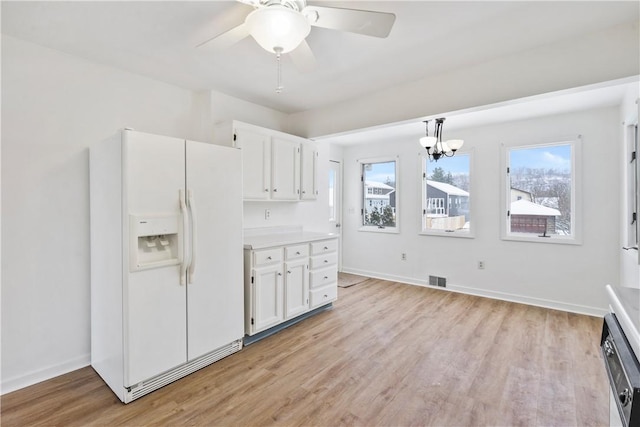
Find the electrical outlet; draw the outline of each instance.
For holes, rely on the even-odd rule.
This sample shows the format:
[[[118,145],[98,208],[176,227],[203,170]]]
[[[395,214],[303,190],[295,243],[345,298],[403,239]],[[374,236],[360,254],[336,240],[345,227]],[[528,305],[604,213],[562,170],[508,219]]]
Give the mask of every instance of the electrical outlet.
[[[485,264],[484,261],[478,261],[478,269],[483,269],[485,268]]]
[[[270,209],[265,209],[265,220],[269,220],[270,219],[270,215],[271,215]]]
[[[407,257],[406,258],[406,253],[402,253],[401,256],[401,260],[406,261]]]

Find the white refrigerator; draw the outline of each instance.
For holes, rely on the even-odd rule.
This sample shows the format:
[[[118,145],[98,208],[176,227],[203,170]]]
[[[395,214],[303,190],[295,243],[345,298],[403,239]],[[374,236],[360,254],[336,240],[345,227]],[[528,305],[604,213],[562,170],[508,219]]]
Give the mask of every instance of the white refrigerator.
[[[244,327],[242,215],[242,171],[240,150],[232,148],[127,130],[123,130],[111,138],[90,148],[91,278],[91,365],[123,402],[127,403],[241,349]]]

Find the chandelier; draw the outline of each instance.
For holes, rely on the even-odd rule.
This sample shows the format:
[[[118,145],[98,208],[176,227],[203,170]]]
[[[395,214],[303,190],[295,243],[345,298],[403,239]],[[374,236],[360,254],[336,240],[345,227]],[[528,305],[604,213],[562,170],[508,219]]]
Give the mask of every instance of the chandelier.
[[[456,151],[461,148],[464,142],[463,140],[459,139],[448,140],[443,142],[442,139],[442,129],[445,118],[436,118],[435,123],[434,136],[429,136],[428,127],[429,120],[424,121],[426,129],[426,135],[419,140],[421,146],[426,149],[429,160],[437,161],[442,157],[450,157],[454,156]]]

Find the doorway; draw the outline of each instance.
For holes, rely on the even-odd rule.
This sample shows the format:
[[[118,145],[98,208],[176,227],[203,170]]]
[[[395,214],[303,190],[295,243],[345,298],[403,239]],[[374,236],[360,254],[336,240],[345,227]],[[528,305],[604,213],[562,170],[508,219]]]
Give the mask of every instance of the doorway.
[[[342,271],[342,238],[341,234],[342,214],[341,204],[342,196],[341,171],[342,171],[341,163],[338,161],[330,160],[329,176],[329,180],[328,184],[329,188],[329,231],[338,234],[339,247],[338,254],[338,271]]]

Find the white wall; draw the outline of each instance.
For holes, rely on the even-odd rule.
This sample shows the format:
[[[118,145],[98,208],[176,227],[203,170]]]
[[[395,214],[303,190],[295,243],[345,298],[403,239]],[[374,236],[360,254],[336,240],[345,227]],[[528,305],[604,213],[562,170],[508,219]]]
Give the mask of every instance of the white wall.
[[[109,136],[126,125],[141,131],[199,140],[210,140],[211,124],[233,118],[274,128],[283,127],[286,115],[215,92],[194,93],[143,77],[93,63],[2,35],[2,311],[2,348],[1,385],[3,393],[87,365],[90,359],[90,304],[88,146]]]
[[[476,237],[472,239],[418,235],[421,208],[420,191],[421,182],[418,155],[421,149],[415,139],[372,145],[344,147],[343,269],[350,272],[423,285],[427,283],[428,275],[447,277],[449,289],[585,313],[602,314],[607,308],[604,284],[618,282],[620,197],[617,191],[619,180],[617,156],[602,156],[602,146],[614,143],[620,138],[619,110],[611,108],[560,115],[450,132],[447,137],[465,139],[465,149],[473,149],[473,222]],[[500,216],[504,209],[500,204],[500,186],[505,174],[500,163],[502,143],[547,141],[572,135],[583,135],[583,244],[578,246],[507,241],[500,240]],[[360,183],[358,159],[399,155],[399,166],[400,234],[392,234],[358,231],[360,206]],[[479,260],[485,261],[485,270],[476,269]],[[402,252],[407,253],[407,261],[400,260]]]

